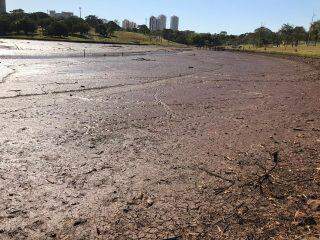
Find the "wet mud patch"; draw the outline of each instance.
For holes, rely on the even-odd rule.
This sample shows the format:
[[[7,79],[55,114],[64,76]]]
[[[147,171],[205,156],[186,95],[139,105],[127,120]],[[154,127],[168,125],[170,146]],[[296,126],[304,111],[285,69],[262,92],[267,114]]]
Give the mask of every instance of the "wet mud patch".
[[[22,71],[4,85],[2,90],[20,89],[29,93],[40,94],[1,99],[0,124],[0,239],[7,239],[178,239],[293,239],[317,237],[319,230],[319,148],[320,140],[319,121],[318,80],[308,77],[317,72],[307,65],[269,57],[221,52],[194,51],[187,53],[182,52],[156,56],[152,53],[144,58],[158,61],[132,61],[132,57],[85,59],[53,59],[40,65],[38,60],[23,60],[23,65],[42,66],[29,72]],[[60,73],[56,75],[41,70],[54,66],[64,66],[67,76]],[[45,93],[24,89],[32,83],[46,84]],[[80,92],[69,92],[70,85],[77,83],[82,87]],[[111,90],[104,88],[103,80],[109,83],[121,86]],[[20,67],[21,61],[7,60],[6,62]],[[50,87],[62,92],[50,95]],[[30,76],[35,73],[42,77],[34,79]],[[59,46],[74,49],[78,46]]]

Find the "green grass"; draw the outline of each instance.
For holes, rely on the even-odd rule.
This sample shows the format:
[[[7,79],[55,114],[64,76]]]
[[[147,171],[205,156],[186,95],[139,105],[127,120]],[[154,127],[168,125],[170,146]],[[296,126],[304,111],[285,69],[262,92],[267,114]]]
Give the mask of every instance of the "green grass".
[[[118,32],[117,32],[110,38],[112,42],[120,42],[133,43],[137,43],[149,45],[153,45],[170,46],[179,46],[179,44],[162,39],[161,41],[157,40],[146,35],[137,33],[120,31]]]
[[[243,49],[247,51],[267,53],[285,55],[293,55],[307,57],[320,58],[320,44],[316,46],[307,46],[306,44],[300,45],[296,47],[288,46],[281,45],[280,47],[273,46],[263,47],[256,47],[252,45],[243,45],[242,48]]]
[[[119,31],[114,33],[112,37],[106,38],[102,37],[96,34],[92,33],[87,37],[82,36],[78,35],[74,35],[66,37],[55,37],[43,36],[42,34],[28,35],[10,35],[5,38],[22,39],[33,40],[56,41],[76,42],[85,43],[106,43],[125,44],[148,45],[155,45],[173,47],[178,47],[183,45],[162,39],[161,41],[148,36],[143,34],[131,32]]]

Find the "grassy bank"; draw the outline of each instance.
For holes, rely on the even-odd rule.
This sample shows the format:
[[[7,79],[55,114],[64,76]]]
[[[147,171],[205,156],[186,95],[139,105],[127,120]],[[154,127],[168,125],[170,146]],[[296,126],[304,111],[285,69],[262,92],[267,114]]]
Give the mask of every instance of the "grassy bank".
[[[81,43],[93,43],[116,44],[122,44],[145,45],[155,45],[173,47],[178,47],[182,45],[162,39],[161,41],[148,36],[143,34],[131,32],[119,31],[114,33],[112,37],[106,38],[101,37],[98,35],[91,35],[86,37],[78,35],[74,35],[66,37],[53,37],[45,36],[40,34],[30,35],[9,35],[2,38],[17,39],[33,40],[54,41],[74,42]]]
[[[285,46],[283,45],[278,47],[274,46],[262,47],[258,47],[251,45],[243,45],[241,49],[240,48],[237,50],[242,50],[252,52],[266,53],[282,55],[291,55],[305,57],[320,58],[320,45],[314,46],[308,46],[304,44],[296,47],[289,46]]]

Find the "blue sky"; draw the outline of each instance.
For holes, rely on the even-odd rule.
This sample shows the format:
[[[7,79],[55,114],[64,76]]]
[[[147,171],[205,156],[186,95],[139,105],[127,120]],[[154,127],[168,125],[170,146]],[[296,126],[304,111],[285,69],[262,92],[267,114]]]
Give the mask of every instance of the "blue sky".
[[[318,19],[320,19],[320,0],[220,0],[111,0],[26,0],[7,0],[7,6],[8,10],[21,8],[28,12],[37,11],[45,11],[49,9],[53,9],[59,11],[72,11],[78,14],[78,7],[82,6],[84,15],[94,14],[102,18],[110,20],[116,19],[121,20],[125,18],[136,22],[139,24],[145,24],[145,19],[153,15],[164,14],[168,16],[175,15],[179,16],[181,24],[179,28],[184,29],[194,30],[198,32],[207,32],[216,33],[224,30],[230,33],[237,34],[252,31],[262,24],[274,30],[278,30],[283,23],[291,23],[295,25],[301,25],[308,27],[314,11]]]

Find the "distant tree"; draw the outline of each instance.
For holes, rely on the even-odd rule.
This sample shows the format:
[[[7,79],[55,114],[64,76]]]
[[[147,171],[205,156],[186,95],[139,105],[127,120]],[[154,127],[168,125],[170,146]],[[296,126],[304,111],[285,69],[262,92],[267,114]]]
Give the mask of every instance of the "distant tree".
[[[273,43],[274,37],[274,33],[269,29],[265,27],[259,27],[261,28],[257,28],[254,32],[255,44],[261,47],[262,46],[264,46]]]
[[[26,17],[26,15],[24,11],[25,10],[19,9],[14,9],[16,10],[12,10],[10,13],[10,17],[12,22],[20,20]]]
[[[150,34],[150,29],[145,25],[142,25],[138,26],[138,32],[146,35],[149,34]]]
[[[281,35],[278,33],[274,33],[274,35],[273,44],[277,46],[278,48],[280,46],[282,42]]]
[[[294,38],[294,27],[290,24],[284,24],[281,28],[279,32],[280,35],[283,42],[287,45],[288,44],[292,44],[293,46]]]
[[[307,36],[307,32],[304,27],[296,26],[298,27],[295,27],[293,31],[293,35],[294,41],[296,46],[298,46],[301,41],[306,41]]]
[[[108,37],[109,35],[108,28],[106,24],[98,24],[100,25],[96,26],[96,29],[95,27],[97,33],[104,37]]]
[[[42,12],[35,12],[30,14],[29,15],[30,19],[31,19],[37,22],[37,24],[40,20],[44,19],[47,19],[51,17],[46,13]]]
[[[51,23],[46,30],[46,35],[55,36],[68,36],[69,34],[68,29],[65,23],[57,21],[56,21],[52,23]]]
[[[90,25],[87,23],[81,18],[75,16],[67,18],[61,21],[67,26],[68,30],[69,33],[74,34],[81,31],[78,29],[81,28],[82,24],[85,23],[88,25]]]
[[[211,46],[215,46],[213,47],[217,46],[221,46],[223,44],[221,40],[219,35],[218,34],[214,34],[213,36],[212,34]]]
[[[95,28],[100,25],[103,24],[103,21],[96,16],[94,15],[90,15],[86,17],[85,20],[92,28]]]
[[[197,34],[191,31],[174,31],[170,29],[165,29],[165,30],[158,32],[152,32],[150,33],[151,35],[156,37],[161,36],[165,39],[171,41],[183,44],[192,45],[196,42],[198,43],[200,43],[196,41],[195,37]]]
[[[73,30],[76,32],[82,34],[80,35],[84,35],[88,34],[89,30],[90,32],[90,27],[88,23],[84,22],[80,22],[82,23],[79,23],[73,26]]]
[[[0,15],[0,35],[2,36],[8,34],[10,31],[10,19],[8,15],[6,14],[2,14],[4,15]]]
[[[315,45],[317,45],[317,43],[320,37],[320,20],[318,21],[317,21],[311,24],[310,30],[309,30],[311,35],[315,42]]]
[[[99,24],[95,29],[97,33],[104,37],[108,37],[112,35],[115,31],[117,31],[121,29],[115,22],[111,21],[106,24]]]
[[[239,40],[240,44],[253,44],[251,45],[257,44],[256,35],[255,33],[247,33],[243,34],[239,36]]]
[[[176,37],[177,35],[173,30],[169,29],[166,29],[162,31],[162,37],[167,40],[172,41],[176,41]],[[150,31],[149,32],[150,34]]]
[[[225,31],[221,31],[217,36],[220,42],[221,41],[225,46],[227,43],[228,37],[228,33]]]
[[[16,25],[15,29],[17,33],[22,32],[27,35],[29,34],[33,34],[37,29],[37,25],[35,21],[31,19],[27,18],[22,18],[24,19],[19,20],[15,23]]]
[[[201,35],[203,34],[197,34],[193,36],[192,40],[192,44],[198,47],[204,47],[206,44],[206,39]]]
[[[112,35],[115,31],[119,31],[121,28],[117,23],[113,21],[109,21],[106,25],[107,25],[109,35]]]
[[[42,12],[35,12],[30,14],[29,13],[29,18],[35,21],[37,24],[39,28],[42,32],[43,33],[46,28],[55,20],[46,13]]]
[[[25,13],[23,9],[15,9],[9,12],[12,14],[25,14]]]
[[[232,46],[236,46],[238,43],[238,36],[234,35],[229,35],[227,38],[226,45]]]
[[[195,32],[191,31],[177,31],[176,34],[176,42],[179,43],[183,44],[192,45],[193,43],[193,39],[196,34]]]
[[[41,28],[45,29],[49,28],[47,27],[52,24],[55,20],[53,18],[49,17],[49,18],[40,19],[38,20],[38,24]]]

